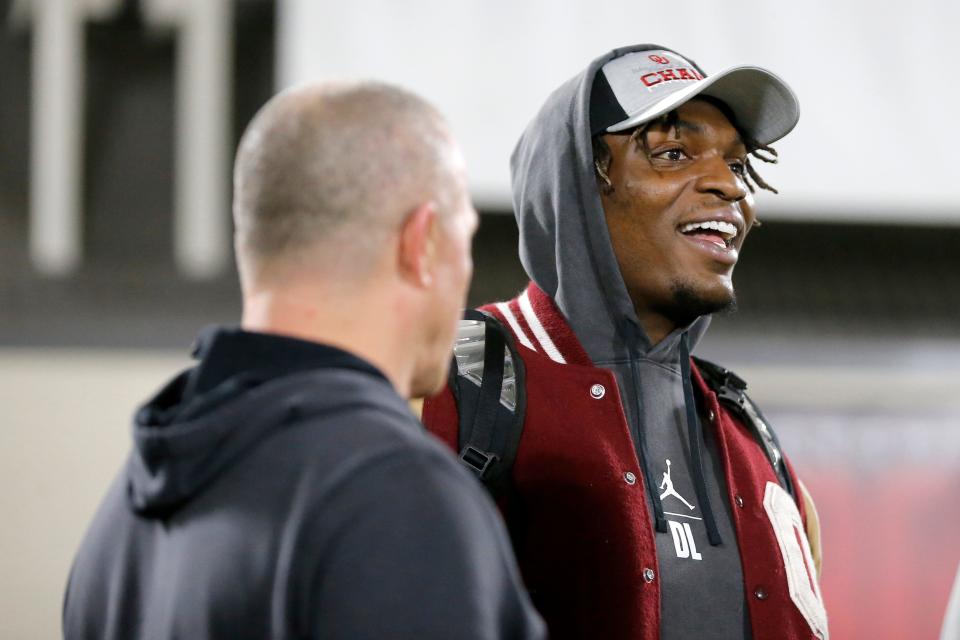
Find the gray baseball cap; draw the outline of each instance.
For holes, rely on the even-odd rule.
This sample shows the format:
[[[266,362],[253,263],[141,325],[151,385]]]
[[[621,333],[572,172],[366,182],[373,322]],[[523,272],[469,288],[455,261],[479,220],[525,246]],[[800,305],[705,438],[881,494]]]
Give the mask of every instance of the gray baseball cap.
[[[759,144],[767,145],[787,135],[795,126],[799,118],[799,103],[792,89],[776,75],[762,68],[751,66],[732,67],[708,76],[696,65],[676,52],[660,47],[626,53],[605,63],[595,76],[591,98],[591,126],[593,134],[620,132],[637,126],[668,112],[698,95],[710,96],[723,102],[731,109],[739,127]]]

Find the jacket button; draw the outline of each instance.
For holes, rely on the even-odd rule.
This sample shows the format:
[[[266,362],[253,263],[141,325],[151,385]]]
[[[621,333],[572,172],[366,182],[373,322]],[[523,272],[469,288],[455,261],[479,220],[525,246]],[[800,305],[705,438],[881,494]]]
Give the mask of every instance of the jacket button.
[[[628,485],[633,485],[636,483],[636,475],[633,473],[628,471],[623,474],[624,479]]]
[[[708,414],[709,420],[711,422],[713,422],[715,419],[715,414],[713,410],[710,410]]]
[[[738,507],[743,508],[744,504],[744,501],[741,495],[737,494],[736,496],[735,494],[735,502]]]
[[[600,399],[604,397],[605,393],[605,387],[601,384],[593,384],[590,389],[590,394],[592,398],[596,399]]]
[[[768,596],[766,590],[762,586],[756,588],[754,592],[755,597],[759,600],[765,600]]]
[[[645,568],[643,571],[643,578],[647,583],[651,583],[655,579],[655,575],[654,571],[650,568]]]

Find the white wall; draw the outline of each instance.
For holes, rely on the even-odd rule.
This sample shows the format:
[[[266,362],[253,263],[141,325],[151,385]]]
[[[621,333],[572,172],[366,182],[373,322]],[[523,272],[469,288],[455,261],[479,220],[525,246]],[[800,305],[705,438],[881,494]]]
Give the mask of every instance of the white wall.
[[[103,352],[68,350],[0,350],[0,488],[0,511],[3,515],[0,538],[0,638],[26,640],[60,637],[61,603],[70,563],[95,509],[123,461],[130,444],[129,420],[136,405],[188,362],[186,355],[151,352]]]
[[[671,47],[695,60],[709,72],[742,62],[764,66],[785,78],[801,98],[801,119],[797,129],[777,146],[782,158],[780,167],[763,167],[763,175],[781,190],[781,196],[760,195],[763,211],[771,216],[798,215],[808,218],[960,223],[960,174],[954,152],[960,145],[955,109],[960,102],[960,84],[952,80],[953,67],[960,61],[960,40],[954,32],[960,21],[960,5],[946,0],[920,0],[887,6],[866,0],[787,2],[748,0],[659,3],[625,0],[561,2],[554,0],[481,0],[451,2],[440,0],[355,0],[348,2],[280,0],[279,75],[281,86],[323,77],[362,76],[397,82],[427,96],[448,115],[464,145],[472,177],[473,193],[480,206],[509,207],[508,156],[519,134],[549,92],[606,50],[628,44],[652,42]]]

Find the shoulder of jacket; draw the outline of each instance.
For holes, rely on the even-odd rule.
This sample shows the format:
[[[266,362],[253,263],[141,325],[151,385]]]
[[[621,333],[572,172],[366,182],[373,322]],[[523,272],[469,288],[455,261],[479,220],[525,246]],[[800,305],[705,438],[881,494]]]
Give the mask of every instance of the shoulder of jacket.
[[[716,394],[720,404],[733,412],[750,428],[761,445],[783,486],[799,505],[799,496],[787,467],[779,440],[771,425],[760,409],[747,393],[747,382],[734,372],[720,365],[694,356],[693,361],[710,389]]]

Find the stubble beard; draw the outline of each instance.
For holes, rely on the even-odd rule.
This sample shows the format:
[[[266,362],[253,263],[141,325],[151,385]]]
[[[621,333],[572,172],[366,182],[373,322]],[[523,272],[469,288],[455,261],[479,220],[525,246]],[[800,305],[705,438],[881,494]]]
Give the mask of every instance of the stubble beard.
[[[718,313],[729,314],[735,312],[737,308],[737,304],[735,292],[731,291],[721,296],[709,296],[699,292],[690,282],[680,281],[673,284],[672,289],[672,304],[666,313],[677,326],[687,326],[699,317]]]

